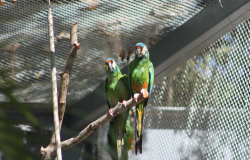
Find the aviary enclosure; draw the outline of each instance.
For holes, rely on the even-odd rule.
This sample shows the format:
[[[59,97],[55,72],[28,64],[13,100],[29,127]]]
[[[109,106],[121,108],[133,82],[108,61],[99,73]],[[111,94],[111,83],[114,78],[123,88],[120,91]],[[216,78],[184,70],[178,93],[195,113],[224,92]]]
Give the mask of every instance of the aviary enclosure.
[[[108,112],[108,107],[104,98],[102,87],[106,77],[104,63],[107,58],[113,57],[123,73],[127,74],[127,66],[134,57],[134,47],[137,42],[144,42],[149,48],[150,58],[155,68],[155,80],[152,93],[145,114],[144,127],[143,154],[135,155],[133,147],[128,153],[129,159],[250,159],[249,137],[250,113],[250,74],[250,57],[249,53],[250,33],[249,11],[250,5],[249,0],[226,0],[205,0],[127,1],[69,0],[62,1],[51,1],[51,8],[53,15],[55,41],[55,62],[57,73],[58,93],[60,89],[61,79],[59,73],[64,71],[70,49],[70,27],[77,21],[77,40],[81,44],[74,61],[67,93],[66,108],[61,131],[61,141],[74,137],[89,124]],[[29,159],[39,159],[42,145],[45,148],[49,143],[53,130],[53,109],[52,105],[50,48],[48,26],[48,6],[45,1],[25,0],[0,0],[0,107],[0,159],[16,159],[22,157]],[[111,159],[108,151],[107,138],[109,121],[77,145],[62,151],[62,159]],[[131,124],[134,125],[132,113]]]

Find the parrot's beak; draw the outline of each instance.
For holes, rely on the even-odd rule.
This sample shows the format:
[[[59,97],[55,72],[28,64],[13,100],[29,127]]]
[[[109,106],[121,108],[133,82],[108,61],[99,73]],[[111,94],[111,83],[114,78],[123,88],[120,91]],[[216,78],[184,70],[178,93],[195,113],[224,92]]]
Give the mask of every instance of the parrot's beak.
[[[140,58],[143,56],[142,52],[140,48],[137,48],[137,57]]]
[[[109,62],[108,65],[108,69],[112,74],[114,71],[114,69],[111,62]]]

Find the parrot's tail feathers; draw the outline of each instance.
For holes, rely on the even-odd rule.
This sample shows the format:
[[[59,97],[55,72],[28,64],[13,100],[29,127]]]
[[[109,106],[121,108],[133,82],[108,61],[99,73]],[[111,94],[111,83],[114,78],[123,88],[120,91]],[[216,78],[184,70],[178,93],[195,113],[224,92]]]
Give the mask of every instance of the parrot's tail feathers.
[[[139,144],[140,148],[139,146],[140,152],[141,155],[142,153],[142,134],[140,138],[139,137],[139,142],[140,146]]]
[[[141,155],[142,153],[142,134],[139,138],[138,136],[137,139],[135,143],[135,155],[136,153],[136,156],[139,149]]]
[[[137,156],[138,144],[138,134],[137,127],[135,129],[135,135],[134,133],[135,139],[134,137],[135,145],[135,153]],[[137,123],[135,120],[135,126],[137,126]]]
[[[121,153],[122,147],[122,141],[121,140],[117,140],[117,150],[118,160],[121,160],[122,156],[121,158],[122,155],[122,151]]]
[[[136,106],[136,112],[137,118],[136,127],[137,125],[136,130],[137,130],[135,134],[136,134],[136,153],[137,155],[137,150],[140,150],[140,154],[142,154],[142,136],[143,124],[144,112],[145,108],[141,109],[138,108],[141,108],[140,105],[144,106],[142,105],[144,104],[140,104]]]
[[[136,140],[135,145],[135,154],[137,155],[138,144]]]
[[[138,142],[137,143],[139,144],[137,145],[139,150],[140,150],[140,154],[142,154],[142,133],[140,137],[138,137]]]

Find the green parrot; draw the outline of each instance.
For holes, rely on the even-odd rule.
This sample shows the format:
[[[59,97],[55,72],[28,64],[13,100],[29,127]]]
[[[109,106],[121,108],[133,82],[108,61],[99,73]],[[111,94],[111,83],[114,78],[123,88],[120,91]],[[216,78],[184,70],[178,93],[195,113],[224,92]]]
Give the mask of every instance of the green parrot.
[[[141,155],[142,153],[142,134],[143,120],[145,112],[145,109],[151,94],[154,80],[154,68],[152,63],[149,59],[149,52],[146,45],[143,43],[137,43],[135,47],[136,51],[135,52],[136,54],[134,60],[129,64],[128,73],[128,80],[130,91],[132,95],[136,102],[140,92],[143,94],[148,94],[148,98],[147,98],[137,105],[136,106],[136,110],[135,131],[135,151],[136,155],[139,148]]]
[[[124,135],[124,145],[122,147],[121,152],[122,150],[121,156],[122,154],[121,160],[128,160],[128,151],[132,149],[132,147],[134,139],[134,132],[131,125],[131,120],[132,110],[130,110],[126,122],[125,127],[126,133]],[[110,121],[110,124],[108,132],[108,145],[109,153],[112,159],[112,160],[116,160],[118,159],[117,152],[117,144],[115,136],[116,132],[115,124],[114,121]]]
[[[122,102],[123,105],[126,106],[126,100],[130,99],[131,95],[128,86],[128,79],[126,75],[121,73],[119,68],[116,64],[114,60],[112,58],[108,58],[106,61],[105,65],[107,78],[106,79],[103,87],[104,91],[105,98],[109,107],[110,108],[109,113],[113,116],[112,108],[116,106],[118,102]],[[118,159],[121,160],[122,154],[122,146],[124,143],[125,124],[128,114],[129,111],[124,111],[113,119],[116,130],[117,145],[117,149]]]

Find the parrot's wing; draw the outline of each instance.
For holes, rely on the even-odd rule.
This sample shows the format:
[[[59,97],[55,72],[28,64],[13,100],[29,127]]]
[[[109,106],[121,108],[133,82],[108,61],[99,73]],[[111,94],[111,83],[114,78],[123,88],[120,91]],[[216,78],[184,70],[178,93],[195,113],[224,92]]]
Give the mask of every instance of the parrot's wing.
[[[123,78],[125,82],[126,88],[127,88],[129,93],[127,94],[129,94],[129,98],[131,98],[131,90],[128,77],[126,74],[123,74]]]
[[[154,68],[152,62],[150,62],[149,67],[149,87],[148,85],[149,91],[149,97],[148,97],[149,99],[152,91],[154,80]]]
[[[148,88],[149,96],[146,100],[145,98],[144,105],[146,107],[151,94],[154,81],[154,68],[152,63],[150,61],[149,68],[149,81]]]
[[[109,108],[111,108],[109,103],[108,100],[107,86],[108,84],[108,78],[106,78],[106,79],[103,86],[104,96],[107,102]]]

